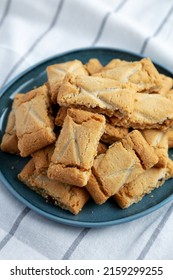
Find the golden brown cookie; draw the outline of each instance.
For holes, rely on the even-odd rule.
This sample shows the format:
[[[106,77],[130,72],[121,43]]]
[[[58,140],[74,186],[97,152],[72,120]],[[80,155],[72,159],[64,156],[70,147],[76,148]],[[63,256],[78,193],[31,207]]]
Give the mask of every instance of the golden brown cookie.
[[[134,104],[134,100],[136,91],[136,87],[131,84],[123,84],[113,80],[109,79],[104,79],[99,77],[87,76],[76,76],[72,74],[67,74],[65,78],[63,83],[60,88],[57,100],[60,106],[71,107],[83,108],[91,110],[94,110],[94,112],[103,113],[109,116],[113,116],[114,115],[120,117],[124,116],[128,117],[133,112]]]
[[[85,65],[86,70],[88,71],[89,75],[92,75],[101,71],[103,67],[101,63],[98,59],[94,58],[92,59],[90,59]]]
[[[95,202],[100,204],[105,202],[108,198],[116,193],[120,190],[123,185],[136,179],[138,175],[142,173],[147,169],[155,165],[158,160],[157,156],[154,152],[153,148],[150,147],[141,134],[137,131],[133,131],[126,137],[120,142],[116,142],[110,146],[105,153],[100,155],[95,158],[92,170],[93,175],[90,179],[86,188],[90,193]]]
[[[124,186],[118,193],[114,195],[114,198],[121,208],[127,208],[133,204],[134,203],[138,203],[145,195],[150,193],[153,190],[163,185],[166,179],[173,177],[173,161],[171,161],[168,157],[166,166],[161,168],[153,167],[147,170],[143,173],[138,176],[135,180],[129,183],[124,185]]]
[[[100,73],[94,74],[97,76],[111,79],[124,83],[130,82],[136,85],[139,91],[159,92],[161,88],[162,82],[162,78],[161,78],[159,73],[152,62],[149,58],[144,58],[139,61],[131,62],[124,61],[118,60],[114,60],[107,65]]]
[[[109,144],[113,144],[115,141],[119,141],[120,140],[126,136],[127,136],[127,135],[129,131],[127,128],[121,127],[115,127],[112,125],[108,123],[106,123],[106,125],[104,133],[101,138],[102,141]]]
[[[20,102],[20,100],[23,96],[23,94],[16,94],[13,101],[12,105],[12,109],[9,114],[5,131],[5,133],[3,136],[1,144],[1,149],[2,151],[14,154],[19,154],[18,143],[18,139],[16,133],[16,127],[15,112],[16,108]]]
[[[86,185],[89,178],[94,158],[97,153],[97,148],[101,137],[104,131],[105,127],[105,117],[101,115],[92,113],[86,111],[75,109],[68,109],[66,118],[65,118],[62,129],[58,138],[54,152],[48,170],[48,175],[50,179],[55,179],[60,181],[64,183],[73,184],[81,187]]]
[[[58,64],[51,65],[47,67],[47,70],[48,82],[51,95],[51,99],[53,103],[57,103],[57,97],[60,86],[67,72],[68,73],[73,73],[81,75],[88,75],[88,72],[86,71],[84,66],[81,61],[77,60],[72,60],[74,61],[70,61]]]
[[[115,201],[118,203],[121,208],[127,208],[133,204],[139,202],[145,195],[150,193],[153,189],[160,187],[165,181],[166,168],[158,168],[154,167],[152,168],[147,170],[143,173],[138,176],[135,180],[127,184],[116,194],[114,196]]]
[[[113,117],[109,119],[109,121],[112,125],[124,127],[128,128],[131,127],[135,129],[166,129],[171,126],[173,125],[173,101],[170,100],[164,96],[160,94],[153,94],[141,93],[143,94],[137,93],[139,94],[136,94],[134,105],[134,109],[132,115],[128,118],[123,118],[121,119]]]
[[[85,188],[80,188],[66,184],[61,183],[55,180],[50,180],[47,176],[46,174],[39,173],[35,169],[34,159],[31,159],[19,174],[18,179],[32,189],[45,198],[48,203],[49,201],[63,209],[67,210],[76,215],[77,214],[79,213],[89,198],[89,195]]]
[[[25,157],[38,150],[56,141],[56,137],[53,131],[54,126],[53,119],[50,113],[50,102],[48,94],[48,88],[44,85],[25,94],[24,95],[19,106],[15,109],[16,127],[16,132],[18,139],[18,147],[20,151],[20,156]]]
[[[167,130],[166,132],[164,131],[153,129],[145,129],[140,131],[148,143],[149,145],[153,147],[159,159],[155,167],[165,167],[167,163],[168,153],[168,139]]]

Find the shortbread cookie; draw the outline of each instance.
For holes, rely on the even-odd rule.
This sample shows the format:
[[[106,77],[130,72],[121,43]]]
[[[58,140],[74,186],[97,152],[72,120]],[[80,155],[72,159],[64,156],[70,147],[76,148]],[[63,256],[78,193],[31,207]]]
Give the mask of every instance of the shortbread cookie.
[[[57,103],[57,97],[60,86],[67,72],[68,73],[74,73],[80,75],[88,75],[88,72],[86,71],[84,66],[81,61],[77,60],[72,60],[74,61],[70,61],[58,64],[51,65],[47,67],[47,70],[48,82],[51,95],[51,99],[53,103]]]
[[[169,148],[173,148],[173,127],[172,127],[168,129],[167,132],[168,142],[168,146]]]
[[[116,80],[122,83],[125,83],[130,82],[134,84],[138,87],[138,91],[142,91],[157,92],[161,89],[162,81],[162,80],[159,73],[149,58],[144,58],[137,62],[137,61],[133,62],[121,61],[119,60],[109,64],[108,66],[99,73],[95,74],[97,76]],[[110,67],[112,66],[113,68]]]
[[[102,70],[104,71],[105,70],[116,68],[116,67],[124,65],[128,65],[130,62],[130,64],[133,62],[117,59],[113,59],[107,63]]]
[[[173,177],[173,162],[169,159],[168,158],[166,168],[158,168],[154,167],[145,171],[145,172],[141,174],[133,181],[125,185],[118,193],[114,195],[114,198],[121,208],[127,208],[133,204],[139,202],[145,195],[150,193],[153,190],[159,187],[164,184],[165,180],[170,178]]]
[[[149,145],[153,147],[159,159],[155,167],[165,167],[167,163],[168,153],[168,137],[167,132],[162,131],[154,129],[145,129],[140,131]]]
[[[101,182],[98,181],[96,175],[95,177],[93,172],[91,172],[88,182],[85,188],[88,190],[86,191],[88,191],[95,202],[95,203],[100,205],[104,203],[109,198],[109,194],[103,189],[105,188],[102,188],[102,186]]]
[[[106,143],[111,144],[118,140],[120,140],[128,134],[128,129],[123,127],[115,127],[108,123],[106,123],[104,134],[102,135],[101,140]],[[55,124],[59,126],[62,126],[65,118],[67,114],[68,107],[60,107],[60,108],[55,119]]]
[[[107,198],[113,195],[119,191],[124,184],[133,181],[137,176],[145,171],[145,169],[150,168],[158,161],[158,158],[154,151],[152,147],[150,147],[141,134],[137,131],[133,131],[126,137],[120,142],[116,142],[108,148],[107,152],[96,157],[92,168],[92,172],[94,176],[90,177],[89,183],[86,187],[95,201],[100,204],[106,202]],[[92,190],[92,184],[94,181],[93,188]],[[100,192],[103,195],[99,195]]]
[[[25,157],[38,150],[54,142],[55,142],[56,138],[53,129],[54,127],[53,120],[50,114],[50,105],[47,87],[45,85],[40,87],[25,94],[24,95],[21,101],[21,104],[17,107],[15,111],[16,125],[16,132],[18,139],[18,147],[20,151],[20,156]]]
[[[101,138],[102,141],[109,144],[113,144],[115,141],[119,141],[120,140],[126,136],[127,136],[128,132],[128,129],[123,127],[115,127],[108,123],[106,123],[106,125],[104,133]]]
[[[137,93],[135,98],[133,114],[128,118],[129,119],[125,118],[120,119],[113,117],[109,120],[112,125],[124,127],[128,128],[131,127],[135,129],[149,129],[153,128],[158,129],[166,129],[171,126],[173,125],[173,101],[170,101],[169,99],[162,95],[158,94],[147,94],[145,93],[141,94]]]
[[[64,183],[73,184],[81,187],[86,185],[89,178],[94,158],[97,153],[97,148],[101,137],[104,131],[105,127],[105,117],[101,115],[88,112],[76,109],[70,109],[67,111],[67,115],[64,121],[63,126],[57,141],[56,144],[55,150],[51,159],[51,162],[48,169],[48,177],[51,179],[55,179]]]
[[[45,198],[48,203],[49,201],[57,206],[61,207],[61,208],[69,211],[75,215],[79,213],[89,198],[89,194],[85,188],[80,188],[66,184],[61,183],[55,180],[51,180],[45,175],[47,174],[38,173],[35,169],[34,161],[35,160],[31,159],[18,176],[18,179],[32,189]]]
[[[72,74],[67,74],[61,87],[60,88],[57,100],[60,106],[82,108],[86,108],[95,112],[103,113],[109,116],[113,116],[114,115],[120,117],[124,116],[128,117],[132,113],[134,106],[134,100],[136,91],[136,87],[130,84],[123,84],[113,80],[109,79],[104,79],[99,77],[87,76],[76,76]]]
[[[143,173],[139,175],[136,179],[128,184],[125,185],[118,193],[114,195],[114,198],[118,204],[121,208],[127,208],[133,204],[139,202],[145,195],[150,193],[154,189],[159,187],[164,184],[165,180],[166,168],[158,168],[154,167],[152,168],[147,170]]]
[[[14,154],[19,154],[18,143],[18,139],[16,133],[16,129],[15,112],[16,108],[20,102],[21,97],[22,99],[23,94],[16,94],[13,101],[12,105],[12,109],[9,114],[5,131],[5,133],[3,136],[1,144],[1,149],[2,151]]]
[[[103,67],[99,60],[95,58],[91,59],[85,64],[86,71],[87,70],[90,76],[91,75],[92,75],[97,73],[101,71]]]
[[[153,148],[154,147],[151,147],[142,135],[138,130],[133,130],[133,131],[129,133],[126,137],[121,140],[121,141],[123,145],[126,149],[130,149],[134,150],[137,155],[140,159],[142,165],[144,169],[148,169],[155,165],[158,161],[158,157]]]

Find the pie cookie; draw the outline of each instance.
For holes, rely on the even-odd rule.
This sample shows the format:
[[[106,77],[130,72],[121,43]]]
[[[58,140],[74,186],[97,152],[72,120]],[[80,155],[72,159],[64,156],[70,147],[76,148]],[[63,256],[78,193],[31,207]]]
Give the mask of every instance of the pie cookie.
[[[154,167],[152,168],[147,170],[143,173],[138,176],[135,180],[125,185],[118,193],[113,196],[115,200],[121,208],[127,208],[133,204],[139,202],[145,195],[149,193],[154,189],[160,187],[165,181],[166,168],[158,168]]]
[[[16,133],[16,127],[15,112],[16,108],[20,102],[21,97],[22,99],[23,94],[16,94],[13,101],[12,105],[12,109],[9,114],[5,131],[5,133],[2,138],[1,147],[1,149],[2,151],[14,154],[19,154],[18,143],[18,139]]]
[[[144,94],[137,93],[135,99],[134,106],[134,110],[132,114],[129,118],[123,118],[121,119],[113,117],[109,119],[109,121],[112,125],[124,127],[128,128],[131,127],[135,129],[153,129],[151,128],[160,129],[166,129],[171,126],[173,125],[173,101],[170,101],[169,99],[162,95],[158,94],[152,94],[142,93]]]
[[[128,183],[136,179],[139,174],[143,173],[146,169],[150,168],[156,164],[158,160],[157,156],[154,152],[153,148],[149,146],[139,131],[134,130],[125,138],[120,142],[116,142],[107,149],[106,153],[100,155],[95,158],[92,169],[93,176],[91,176],[89,182],[86,187],[90,193],[95,202],[101,204],[105,202],[108,198],[118,192],[124,184]]]
[[[127,208],[133,204],[139,202],[145,195],[150,193],[153,190],[159,187],[164,184],[165,180],[173,176],[173,163],[169,158],[167,161],[167,166],[164,168],[158,168],[154,167],[145,171],[145,172],[141,174],[133,181],[125,185],[118,193],[114,195],[114,198],[121,208]]]
[[[165,167],[167,163],[168,153],[168,137],[167,132],[162,131],[154,129],[145,129],[147,130],[142,130],[140,131],[148,143],[149,145],[153,147],[159,159],[156,165],[154,166],[159,167]]]
[[[44,85],[23,95],[19,106],[15,109],[16,128],[16,132],[18,139],[18,147],[20,151],[20,156],[25,157],[42,148],[56,141],[56,137],[53,131],[54,127],[53,119],[50,113],[50,102],[48,94],[48,88]]]
[[[103,67],[99,60],[94,58],[92,59],[90,59],[85,65],[86,70],[88,71],[89,75],[92,75],[97,73],[101,71]]]
[[[60,106],[71,107],[83,108],[91,110],[95,112],[103,113],[109,116],[116,116],[120,117],[124,116],[129,117],[133,111],[136,89],[133,85],[123,84],[113,80],[109,79],[104,79],[99,77],[87,76],[76,76],[72,74],[67,74],[61,87],[60,88],[57,100]]]
[[[123,127],[115,127],[112,125],[108,123],[106,123],[104,134],[102,135],[101,140],[106,143],[110,144],[114,143],[114,142],[119,140],[126,136],[128,133],[128,129]],[[58,126],[62,126],[65,118],[67,114],[68,107],[60,107],[60,108],[55,119],[55,124]]]
[[[118,60],[115,60],[111,62],[99,73],[95,74],[97,76],[111,79],[124,83],[130,82],[136,85],[139,91],[159,92],[161,88],[162,82],[162,80],[159,73],[152,62],[149,58],[145,58],[137,62],[130,62]]]
[[[50,202],[56,205],[61,207],[61,208],[69,211],[75,215],[79,213],[89,198],[89,195],[85,188],[80,188],[66,184],[61,183],[55,180],[50,180],[47,176],[46,174],[40,173],[35,168],[34,160],[32,158],[19,174],[18,179],[32,189],[45,198],[47,202]]]
[[[107,201],[109,199],[109,195],[102,186],[101,182],[97,179],[97,175],[96,177],[92,171],[91,173],[88,182],[85,188],[86,188],[89,193],[95,202],[96,204],[100,205]]]
[[[76,109],[68,109],[66,118],[65,118],[62,129],[58,138],[54,152],[48,170],[48,177],[51,179],[55,179],[64,183],[72,184],[81,187],[86,185],[90,175],[93,162],[97,152],[99,141],[104,131],[105,127],[105,117],[101,115],[88,112]]]
[[[128,65],[132,63],[132,62],[127,61],[118,59],[113,59],[107,63],[106,66],[104,66],[103,70],[102,68],[103,71],[106,70],[115,68],[119,66]]]
[[[121,127],[115,127],[112,125],[108,123],[106,123],[106,125],[104,133],[101,138],[102,141],[109,144],[113,144],[115,141],[119,141],[120,140],[126,136],[127,136],[127,135],[129,131],[127,128]]]
[[[51,98],[53,103],[57,103],[57,97],[60,86],[67,72],[68,73],[73,73],[81,75],[88,75],[88,73],[85,69],[84,65],[78,60],[72,60],[74,61],[70,61],[58,64],[51,65],[47,67],[47,72],[49,88],[51,94]]]

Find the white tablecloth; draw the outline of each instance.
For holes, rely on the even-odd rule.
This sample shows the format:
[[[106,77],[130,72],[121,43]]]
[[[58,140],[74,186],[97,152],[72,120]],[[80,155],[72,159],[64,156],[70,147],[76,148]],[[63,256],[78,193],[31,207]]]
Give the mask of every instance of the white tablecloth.
[[[83,47],[100,46],[117,48],[127,50],[148,56],[156,62],[173,71],[173,1],[169,0],[89,0],[85,1],[79,0],[0,0],[0,88],[24,69],[50,56],[66,51]],[[173,259],[173,202],[170,202],[163,207],[147,216],[128,223],[98,229],[80,228],[65,225],[54,222],[43,217],[26,207],[9,192],[0,181],[0,259],[84,259],[121,259]]]

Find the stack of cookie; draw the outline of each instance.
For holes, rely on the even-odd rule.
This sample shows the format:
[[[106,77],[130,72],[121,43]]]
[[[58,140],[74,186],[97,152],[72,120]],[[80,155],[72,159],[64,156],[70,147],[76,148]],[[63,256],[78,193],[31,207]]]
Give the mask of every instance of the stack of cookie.
[[[173,163],[168,156],[168,149],[173,147],[173,79],[159,73],[149,58],[144,58],[139,61],[131,62],[115,59],[103,67],[98,59],[91,59],[85,65],[80,61],[76,60],[54,65],[47,67],[47,74],[48,80],[46,84],[25,94],[16,94],[13,103],[9,116],[5,133],[2,139],[1,151],[18,154],[22,157],[32,156],[18,176],[19,180],[56,205],[68,210],[74,214],[78,214],[88,200],[92,199],[98,204],[102,204],[112,197],[121,208],[126,208],[142,199],[144,195],[161,186],[165,181],[173,176]]]

